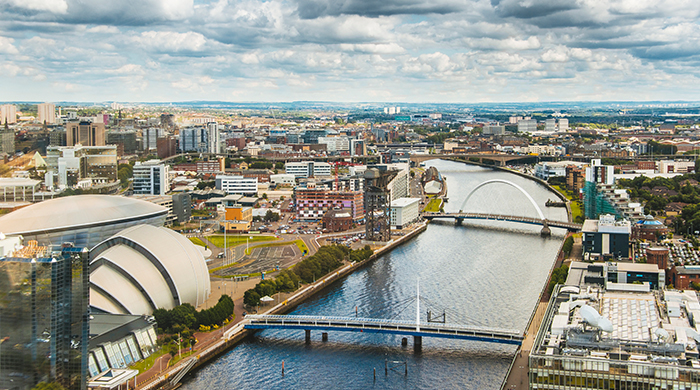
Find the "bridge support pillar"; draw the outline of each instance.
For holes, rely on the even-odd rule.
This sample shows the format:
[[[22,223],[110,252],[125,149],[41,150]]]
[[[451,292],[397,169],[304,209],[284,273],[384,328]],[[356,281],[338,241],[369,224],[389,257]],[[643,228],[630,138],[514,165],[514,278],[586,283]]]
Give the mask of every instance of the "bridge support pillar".
[[[547,237],[551,236],[551,230],[546,222],[547,221],[543,221],[543,227],[541,231],[541,236],[543,237]]]
[[[461,218],[455,218],[455,225],[457,226],[461,226],[463,224],[463,220],[465,219]]]
[[[413,336],[414,351],[420,351],[422,348],[422,336]]]
[[[403,337],[401,343],[402,347],[406,347],[408,345],[408,341],[406,337]]]
[[[311,342],[311,331],[310,329],[306,329],[305,332],[305,341],[307,344]]]
[[[322,341],[327,342],[328,340],[328,333],[326,332],[322,332]]]

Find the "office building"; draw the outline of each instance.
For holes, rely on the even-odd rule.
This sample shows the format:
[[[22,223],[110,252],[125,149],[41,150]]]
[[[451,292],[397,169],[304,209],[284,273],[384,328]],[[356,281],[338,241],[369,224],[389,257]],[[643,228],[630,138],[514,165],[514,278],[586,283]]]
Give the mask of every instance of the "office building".
[[[66,131],[64,127],[57,127],[49,131],[49,146],[66,146]]]
[[[257,178],[248,178],[237,175],[217,175],[215,181],[217,191],[218,190],[222,190],[229,194],[253,195],[257,194],[258,181]]]
[[[47,200],[27,206],[0,217],[0,231],[6,235],[21,235],[27,240],[36,240],[41,245],[59,245],[65,242],[72,242],[78,246],[90,248],[114,234],[128,227],[140,224],[148,224],[162,227],[169,209],[151,203],[131,198],[106,195],[76,195]]]
[[[574,165],[567,165],[565,169],[566,183],[567,190],[571,191],[574,196],[578,197],[581,191],[585,185],[585,168]]]
[[[391,227],[397,229],[402,229],[408,225],[416,221],[420,218],[420,214],[419,210],[420,206],[420,198],[399,198],[391,202]]]
[[[138,147],[136,133],[135,131],[116,131],[107,133],[107,144],[112,145],[122,145],[122,149],[123,155],[132,155],[138,152]]]
[[[88,323],[88,262],[87,249],[75,247],[69,243],[54,247],[39,246],[36,241],[27,241],[5,245],[9,241],[17,241],[14,237],[4,235],[0,246],[4,246],[3,255],[0,259],[0,291],[4,292],[0,310],[0,331],[3,339],[0,347],[0,388],[28,390],[40,382],[55,382],[68,389],[86,389],[87,369]]]
[[[161,195],[165,195],[170,189],[169,165],[160,163],[160,160],[149,160],[144,162],[136,162],[133,168],[133,190],[134,194]]]
[[[0,129],[0,153],[4,153],[12,156],[15,152],[15,131],[10,129],[3,126]]]
[[[110,145],[106,146],[97,146],[89,147],[83,146],[63,147],[49,146],[47,149],[47,155],[46,160],[47,166],[47,170],[57,175],[58,183],[59,186],[76,186],[80,182],[87,179],[96,184],[113,182],[117,180],[117,150],[115,145]]]
[[[285,163],[285,174],[293,174],[297,178],[304,178],[324,176],[331,176],[331,165],[324,162],[306,161],[308,162],[289,162]]]
[[[203,255],[185,236],[167,228],[148,225],[136,225],[120,231],[96,245],[90,252],[90,282],[91,286],[90,305],[101,312],[115,314],[149,315],[159,308],[171,309],[186,302],[196,307],[204,303],[211,291],[209,275]]]
[[[207,129],[203,127],[188,127],[180,130],[179,141],[180,139],[180,150],[183,152],[200,152],[204,153],[208,152],[208,136]]]
[[[319,142],[318,141],[319,137],[325,137],[329,134],[327,130],[314,130],[306,129],[301,136],[301,141],[302,139],[303,143],[310,144],[318,144]]]
[[[163,159],[170,157],[177,154],[177,139],[172,137],[162,138],[157,140],[157,154],[158,158]]]
[[[482,134],[487,135],[501,135],[505,134],[505,127],[504,125],[494,124],[489,124],[483,126]]]
[[[523,119],[517,122],[518,128],[518,133],[532,133],[537,131],[537,121],[534,119]]]
[[[367,154],[366,145],[366,144],[365,140],[361,139],[351,139],[350,142],[350,155],[355,156],[363,156]]]
[[[86,121],[75,122],[67,122],[65,126],[66,128],[66,145],[69,146],[79,145],[86,146],[105,146],[105,125],[102,123],[97,123]]]
[[[11,104],[0,105],[0,125],[8,124],[12,124],[16,123],[17,118],[16,117],[16,106]]]
[[[556,288],[550,300],[529,355],[529,389],[694,389],[700,377],[700,365],[697,343],[698,318],[700,318],[700,302],[695,291],[652,290],[647,283],[608,283],[607,288],[590,281],[592,274],[602,274],[604,264],[583,264],[584,277],[580,284],[567,279],[566,285]]]
[[[39,123],[44,124],[55,124],[56,120],[55,105],[52,103],[43,103],[38,105],[38,119]]]
[[[143,150],[157,150],[157,143],[158,139],[164,137],[164,130],[161,128],[150,127],[152,128],[147,128],[142,130],[142,144]]]
[[[600,216],[598,220],[590,219],[585,220],[582,228],[583,238],[583,250],[585,258],[593,259],[598,257],[619,258],[627,258],[629,255],[629,241],[631,233],[631,225],[629,221],[625,220],[617,221],[614,215],[607,214]]]

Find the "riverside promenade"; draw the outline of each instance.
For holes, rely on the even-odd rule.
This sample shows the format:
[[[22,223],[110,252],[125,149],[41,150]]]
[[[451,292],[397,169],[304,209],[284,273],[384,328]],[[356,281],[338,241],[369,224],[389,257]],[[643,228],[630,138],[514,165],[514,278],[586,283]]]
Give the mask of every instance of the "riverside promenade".
[[[259,279],[254,279],[239,283],[237,287],[233,287],[233,282],[226,282],[228,287],[237,289],[233,296],[235,319],[224,327],[215,331],[204,333],[195,333],[197,341],[194,347],[194,351],[190,356],[179,361],[171,367],[166,367],[171,355],[165,355],[159,359],[164,359],[162,370],[158,359],[151,369],[141,374],[132,380],[133,388],[146,390],[164,388],[171,388],[172,379],[199,368],[216,358],[236,345],[252,333],[244,328],[245,322],[243,303],[243,294],[246,290],[255,286]],[[413,238],[427,229],[427,222],[420,223],[411,231],[402,236],[393,239],[375,250],[374,254],[369,259],[356,263],[349,263],[313,283],[302,287],[295,292],[278,297],[279,302],[260,314],[284,314],[290,311],[310,297],[322,291],[333,282],[346,276]],[[214,287],[220,285],[212,282],[213,289],[220,295],[219,289]]]

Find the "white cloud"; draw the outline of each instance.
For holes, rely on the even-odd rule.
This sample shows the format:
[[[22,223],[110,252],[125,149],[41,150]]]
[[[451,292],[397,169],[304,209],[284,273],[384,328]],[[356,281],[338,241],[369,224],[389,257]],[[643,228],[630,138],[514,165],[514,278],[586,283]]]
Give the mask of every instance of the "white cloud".
[[[14,39],[1,36],[0,37],[0,53],[9,54],[18,54],[19,50],[13,45]]]
[[[32,11],[45,11],[56,14],[65,14],[68,9],[68,3],[64,0],[5,0],[0,2],[0,6],[4,3],[16,8]]]
[[[202,34],[190,31],[183,33],[168,31],[146,31],[132,38],[134,42],[150,50],[158,52],[198,52],[204,50],[207,43],[206,39]]]

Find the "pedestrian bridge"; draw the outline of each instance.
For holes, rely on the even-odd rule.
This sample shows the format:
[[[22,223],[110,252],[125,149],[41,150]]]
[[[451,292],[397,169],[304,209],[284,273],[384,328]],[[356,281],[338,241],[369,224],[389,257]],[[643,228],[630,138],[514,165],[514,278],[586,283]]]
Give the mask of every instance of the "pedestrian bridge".
[[[436,219],[454,219],[459,226],[466,219],[498,220],[530,224],[534,224],[543,226],[541,233],[544,237],[551,234],[550,227],[554,227],[565,228],[570,231],[581,231],[581,224],[546,219],[542,210],[528,192],[518,185],[510,181],[501,179],[492,179],[481,183],[471,190],[464,200],[460,208],[459,212],[454,213],[436,212],[426,212],[421,214],[422,217],[429,220]],[[488,213],[465,212],[468,203],[475,193],[486,187],[492,187],[495,185],[506,185],[516,189],[527,199],[537,213],[537,217],[533,217],[509,215],[504,215]]]
[[[423,218],[428,220],[437,219],[453,219],[459,224],[466,219],[473,219],[490,220],[514,222],[552,227],[560,228],[564,228],[570,231],[576,232],[581,230],[582,225],[580,224],[555,220],[518,216],[483,213],[475,213],[459,212],[455,213],[433,212],[425,212],[421,214]]]
[[[422,337],[448,338],[505,344],[520,345],[524,336],[515,330],[486,328],[440,323],[418,323],[409,321],[347,317],[292,315],[246,315],[245,329],[297,329],[306,331],[307,341],[311,330],[356,332],[371,333],[381,333],[414,336],[414,346],[420,345]]]

